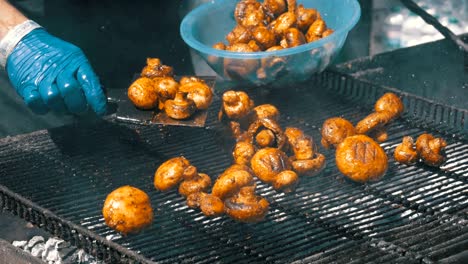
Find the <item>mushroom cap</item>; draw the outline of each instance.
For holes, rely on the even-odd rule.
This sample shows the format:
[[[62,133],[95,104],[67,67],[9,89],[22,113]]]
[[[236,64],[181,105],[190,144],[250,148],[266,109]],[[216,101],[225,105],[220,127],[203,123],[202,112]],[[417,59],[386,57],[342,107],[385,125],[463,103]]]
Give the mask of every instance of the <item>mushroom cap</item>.
[[[302,176],[314,176],[321,172],[325,167],[326,165],[326,160],[324,155],[319,153],[316,153],[314,157],[314,158],[302,160],[298,159],[292,159],[292,167],[295,172]]]
[[[266,27],[262,25],[262,26],[255,27],[251,32],[251,38],[252,38],[261,46],[262,50],[265,50],[272,47],[276,45],[276,37],[274,33]]]
[[[390,93],[386,93],[377,100],[374,106],[375,111],[378,112],[384,111],[388,111],[392,113],[394,118],[398,116],[404,111],[404,107],[403,103],[399,97],[396,94],[388,92]]]
[[[168,160],[161,164],[158,168],[155,173],[154,180],[154,184],[155,188],[161,191],[166,191],[174,187],[183,180],[184,175],[184,171],[190,166],[190,162],[184,157],[176,157]]]
[[[416,149],[422,160],[426,165],[437,167],[444,163],[446,160],[444,149],[447,145],[447,143],[444,139],[440,138],[436,138],[430,134],[421,134],[416,141]]]
[[[158,102],[158,97],[155,91],[154,87],[154,83],[152,79],[144,77],[140,77],[131,84],[128,89],[127,92],[128,97],[133,104],[138,108],[148,110],[146,109],[151,109],[155,108]]]
[[[146,63],[147,61],[147,65],[142,69],[141,74],[142,77],[146,77],[151,78],[160,77],[173,76],[173,68],[169,66],[165,65],[164,66],[159,58],[147,58]]]
[[[337,146],[336,153],[336,164],[338,168],[344,175],[353,180],[359,182],[363,182],[371,180],[376,180],[383,176],[386,171],[388,166],[387,157],[385,152],[380,145],[371,138],[365,135],[357,135],[348,137],[341,143]]]
[[[214,216],[218,216],[223,214],[225,210],[223,201],[218,197],[211,194],[206,194],[201,197],[199,204],[199,206],[204,215],[214,217]]]
[[[223,93],[222,99],[223,103],[222,105],[224,113],[226,114],[229,119],[239,119],[244,117],[248,115],[252,110],[254,106],[254,103],[246,93],[242,91],[236,91],[230,90]]]
[[[175,96],[178,90],[179,86],[178,82],[172,77],[167,76],[169,77],[159,77],[153,78],[155,91],[158,95],[159,98],[163,100],[169,99],[173,99]]]
[[[395,160],[401,163],[407,164],[411,164],[416,162],[418,158],[418,154],[415,148],[413,138],[409,136],[405,136],[402,140],[402,143],[398,145],[397,146],[394,151],[394,156]]]
[[[255,141],[256,143],[260,148],[271,147],[275,144],[275,134],[269,129],[264,129],[260,130],[255,137]]]
[[[233,151],[233,157],[236,164],[241,164],[245,165],[250,164],[250,161],[256,151],[254,145],[249,142],[245,141],[240,141],[236,143],[236,144]]]
[[[252,33],[248,28],[241,25],[237,25],[232,29],[233,30],[226,35],[226,39],[229,43],[231,45],[238,43],[242,43],[247,44],[251,39],[252,41]]]
[[[236,194],[227,199],[224,204],[226,214],[227,214],[232,218],[237,221],[251,223],[262,221],[268,212],[269,208],[269,202],[264,198],[260,196],[255,195],[254,188],[255,190],[255,186],[245,186]]]
[[[300,129],[293,127],[287,127],[285,130],[285,135],[288,141],[290,147],[294,153],[295,159],[311,159],[314,154],[314,143],[312,137],[307,135]]]
[[[296,10],[297,18],[297,22],[296,24],[299,30],[300,29],[302,32],[306,32],[315,20],[320,17],[319,14],[316,9],[310,8],[305,8],[301,3]]]
[[[184,84],[179,87],[179,91],[182,92],[187,93],[187,98],[191,100],[195,103],[197,109],[206,109],[211,105],[213,98],[213,93],[210,87],[204,82],[190,82]]]
[[[278,38],[283,35],[286,31],[288,29],[295,26],[296,22],[297,22],[297,18],[294,12],[293,12],[287,11],[289,12],[285,12],[269,24],[269,27],[272,31],[277,37]]]
[[[105,221],[108,226],[124,234],[135,233],[150,225],[153,220],[153,208],[152,210],[150,199],[144,191],[134,187],[126,185],[118,188],[107,195],[103,206],[102,213]]]
[[[264,148],[257,151],[251,160],[251,167],[253,171],[258,178],[264,182],[268,183],[272,183],[276,181],[276,176],[282,171],[291,169],[291,164],[286,154],[282,151],[276,148]]]
[[[205,191],[211,186],[211,178],[206,174],[202,173],[198,173],[198,175],[191,179],[182,181],[180,185],[179,186],[179,192],[182,196],[186,197],[190,195],[192,193],[198,192]]]
[[[229,197],[238,192],[240,188],[248,185],[252,185],[254,182],[252,175],[248,171],[240,169],[234,169],[232,168],[220,175],[213,185],[212,192],[213,195],[218,197],[223,200]]]
[[[177,92],[175,97],[172,101],[172,99],[166,100],[164,105],[165,113],[170,117],[174,119],[180,119],[178,120],[186,119],[192,116],[196,109],[196,105],[195,104],[192,100],[187,98],[187,94],[181,92]]]
[[[283,38],[280,43],[284,48],[289,48],[299,46],[304,44],[307,43],[306,39],[304,35],[299,29],[295,28],[291,27],[293,28],[288,28],[283,34]]]
[[[265,118],[270,119],[277,121],[279,120],[280,114],[279,110],[274,105],[268,104],[262,104],[253,108],[253,110],[255,114],[255,119],[261,119]]]
[[[294,190],[299,181],[299,177],[297,173],[291,170],[286,170],[281,172],[280,172],[277,176],[273,186],[276,190],[281,190],[286,193],[291,192]]]
[[[391,121],[394,116],[394,114],[388,111],[383,110],[385,111],[375,112],[374,112],[370,114],[356,124],[355,130],[357,134],[363,134],[371,132],[375,130],[380,129],[386,125],[387,123]]]
[[[346,137],[351,136],[356,134],[355,129],[352,123],[344,118],[338,117],[334,117],[328,119],[323,123],[321,131],[322,139],[321,144],[326,148],[334,147],[343,141]]]
[[[287,6],[285,0],[264,0],[263,2],[263,6],[265,10],[267,13],[268,14],[274,17],[276,17],[283,13],[287,10]]]

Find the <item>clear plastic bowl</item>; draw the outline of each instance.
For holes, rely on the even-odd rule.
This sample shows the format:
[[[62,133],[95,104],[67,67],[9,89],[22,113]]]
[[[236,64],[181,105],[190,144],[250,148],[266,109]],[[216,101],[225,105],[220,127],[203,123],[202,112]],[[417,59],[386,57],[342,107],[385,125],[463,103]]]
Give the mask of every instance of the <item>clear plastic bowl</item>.
[[[296,47],[270,52],[260,52],[242,53],[219,50],[212,48],[213,44],[220,42],[226,43],[225,37],[233,29],[236,24],[234,17],[234,10],[238,1],[232,0],[215,0],[197,7],[187,14],[182,21],[180,28],[180,32],[183,39],[190,47],[194,51],[203,58],[212,69],[220,76],[227,80],[252,83],[257,85],[291,83],[307,80],[312,74],[323,71],[339,53],[347,37],[348,33],[357,23],[361,14],[361,10],[357,0],[298,0],[297,4],[302,4],[307,8],[314,8],[318,10],[329,28],[332,28],[335,32],[329,36],[319,40]]]

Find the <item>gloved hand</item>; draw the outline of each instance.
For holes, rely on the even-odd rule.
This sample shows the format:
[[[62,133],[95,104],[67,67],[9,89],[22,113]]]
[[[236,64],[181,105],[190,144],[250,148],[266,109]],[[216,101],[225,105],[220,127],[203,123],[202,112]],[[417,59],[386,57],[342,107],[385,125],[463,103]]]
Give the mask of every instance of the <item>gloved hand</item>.
[[[77,47],[51,35],[40,27],[30,32],[21,39],[7,58],[6,69],[10,80],[17,92],[34,112],[40,114],[45,114],[51,109],[61,112],[66,111],[73,113],[80,113],[86,111],[89,105],[97,115],[104,115],[106,111],[106,98],[98,79],[82,51]]]

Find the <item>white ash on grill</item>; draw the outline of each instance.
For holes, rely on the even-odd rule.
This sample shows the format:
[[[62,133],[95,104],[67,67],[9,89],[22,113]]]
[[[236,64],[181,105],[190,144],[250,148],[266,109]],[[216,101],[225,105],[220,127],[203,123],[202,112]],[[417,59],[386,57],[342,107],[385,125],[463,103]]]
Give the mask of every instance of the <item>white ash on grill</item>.
[[[34,236],[28,241],[13,241],[12,244],[14,246],[22,249],[32,255],[41,259],[45,262],[49,264],[65,264],[69,263],[92,264],[99,264],[104,262],[97,261],[93,256],[86,253],[83,249],[79,249],[71,245],[67,242],[61,239],[53,237],[47,239],[47,242],[44,237],[40,236]]]

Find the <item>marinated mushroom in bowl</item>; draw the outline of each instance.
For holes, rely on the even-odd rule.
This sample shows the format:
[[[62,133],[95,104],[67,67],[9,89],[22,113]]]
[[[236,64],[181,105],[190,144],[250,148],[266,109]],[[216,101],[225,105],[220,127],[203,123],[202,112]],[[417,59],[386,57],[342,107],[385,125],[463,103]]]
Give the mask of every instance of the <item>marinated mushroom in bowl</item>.
[[[274,46],[280,46],[283,48],[289,48],[298,46],[321,39],[333,33],[332,29],[328,28],[319,11],[313,8],[306,8],[302,3],[298,6],[295,0],[276,0],[259,2],[255,0],[239,0],[235,7],[234,14],[236,25],[225,37],[228,43],[218,42],[212,46],[217,49],[222,49],[235,52],[245,52],[266,51]],[[256,48],[252,48],[254,44]],[[238,48],[241,46],[246,48]],[[249,45],[245,44],[252,43]]]
[[[209,2],[194,9],[185,16],[180,26],[180,30],[182,38],[194,52],[207,62],[210,67],[222,78],[239,83],[245,83],[258,85],[267,84],[278,86],[307,80],[315,73],[323,71],[337,56],[344,44],[350,30],[356,25],[361,13],[359,4],[357,0],[344,1],[340,0],[306,0],[290,1],[278,0],[265,1],[247,0],[242,1],[220,0]],[[318,20],[322,22],[313,24]]]

